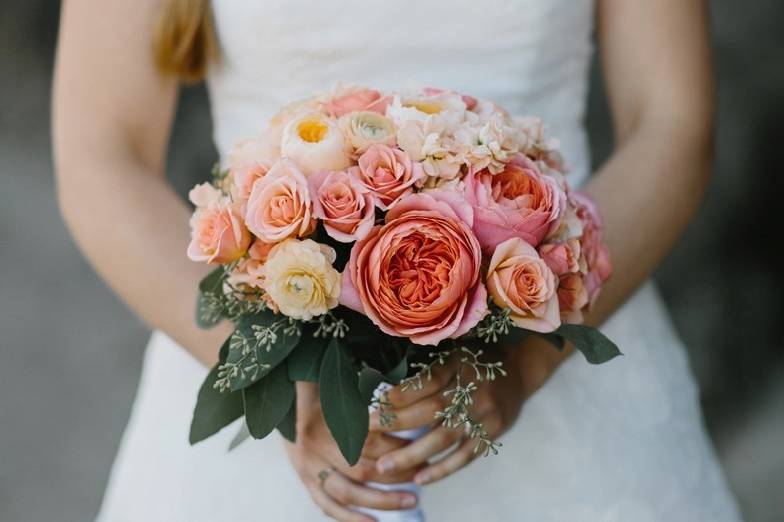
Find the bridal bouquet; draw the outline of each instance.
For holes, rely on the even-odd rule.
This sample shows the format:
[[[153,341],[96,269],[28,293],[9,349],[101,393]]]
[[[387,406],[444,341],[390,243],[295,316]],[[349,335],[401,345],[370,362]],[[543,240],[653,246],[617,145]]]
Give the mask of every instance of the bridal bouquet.
[[[353,465],[358,460],[368,432],[369,408],[380,408],[382,422],[393,414],[385,409],[384,386],[420,387],[435,367],[453,356],[472,371],[470,381],[458,379],[447,393],[452,404],[435,414],[434,421],[465,430],[484,454],[497,452],[498,445],[471,415],[472,394],[478,384],[505,375],[502,363],[487,359],[486,343],[516,343],[525,335],[542,335],[559,348],[568,340],[592,363],[603,363],[621,352],[596,329],[580,324],[612,270],[597,209],[586,195],[569,189],[557,142],[547,137],[538,118],[515,118],[491,102],[436,88],[390,93],[339,85],[329,92],[286,106],[259,136],[239,143],[230,154],[227,170],[215,169],[213,182],[196,186],[189,194],[195,207],[188,257],[217,266],[199,285],[197,323],[206,328],[228,318],[235,326],[200,390],[190,432],[191,444],[204,440],[244,414],[247,433],[261,439],[276,429],[292,441],[295,436],[295,381],[318,382],[324,419],[346,460]]]

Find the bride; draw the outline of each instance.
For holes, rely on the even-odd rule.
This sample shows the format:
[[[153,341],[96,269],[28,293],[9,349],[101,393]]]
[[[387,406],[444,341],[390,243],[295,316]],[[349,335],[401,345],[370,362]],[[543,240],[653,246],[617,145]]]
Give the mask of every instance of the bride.
[[[107,282],[155,331],[149,343],[136,402],[110,480],[99,519],[103,521],[307,521],[327,516],[340,521],[370,520],[355,507],[395,510],[421,504],[431,520],[536,521],[737,521],[739,515],[702,424],[696,387],[683,347],[649,278],[697,209],[711,168],[712,89],[705,0],[398,0],[394,1],[220,0],[210,6],[207,0],[64,1],[54,88],[54,135],[59,194],[63,215],[84,252]],[[535,341],[503,351],[510,376],[479,392],[475,412],[504,444],[500,457],[475,458],[470,445],[449,430],[435,429],[416,442],[400,442],[374,423],[360,463],[351,469],[342,460],[324,425],[313,388],[298,384],[297,444],[273,436],[226,451],[236,426],[196,446],[188,446],[187,434],[197,389],[231,325],[204,332],[196,327],[193,317],[196,288],[205,268],[186,259],[189,209],[165,181],[166,151],[180,80],[197,80],[207,73],[216,142],[223,162],[236,139],[257,133],[281,105],[341,80],[390,89],[412,80],[494,100],[515,114],[540,115],[559,139],[571,167],[571,185],[583,184],[601,207],[616,271],[589,319],[619,345],[626,355],[598,368]],[[594,37],[601,56],[615,131],[615,153],[591,178],[583,116]],[[399,430],[430,424],[449,374],[446,370],[418,394],[391,393]],[[404,492],[370,489],[364,481],[393,483],[411,480],[425,485],[421,499]]]

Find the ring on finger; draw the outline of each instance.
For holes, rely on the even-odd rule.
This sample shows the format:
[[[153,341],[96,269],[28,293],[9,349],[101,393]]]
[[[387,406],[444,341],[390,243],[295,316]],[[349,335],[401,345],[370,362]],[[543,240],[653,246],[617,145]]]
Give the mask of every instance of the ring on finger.
[[[329,477],[335,470],[334,466],[330,466],[325,468],[318,472],[317,479],[318,477],[320,487],[323,489],[325,482]]]

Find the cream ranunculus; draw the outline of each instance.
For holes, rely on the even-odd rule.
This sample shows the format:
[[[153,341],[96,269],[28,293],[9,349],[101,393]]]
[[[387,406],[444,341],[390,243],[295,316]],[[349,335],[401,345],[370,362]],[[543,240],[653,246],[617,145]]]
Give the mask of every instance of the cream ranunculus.
[[[281,153],[283,157],[293,159],[306,176],[322,170],[343,170],[351,164],[349,149],[335,119],[330,118],[322,113],[314,112],[296,118],[290,121],[285,127],[282,134]]]
[[[283,314],[294,319],[307,320],[324,313],[337,306],[341,287],[341,275],[331,266],[337,256],[334,249],[309,239],[303,240],[288,239],[276,245],[271,251],[263,268],[264,290]]]
[[[382,144],[392,146],[396,144],[396,128],[392,120],[381,114],[370,111],[359,111],[346,114],[339,119],[339,124],[347,143],[352,149],[355,156],[359,156],[371,146],[377,144]]]

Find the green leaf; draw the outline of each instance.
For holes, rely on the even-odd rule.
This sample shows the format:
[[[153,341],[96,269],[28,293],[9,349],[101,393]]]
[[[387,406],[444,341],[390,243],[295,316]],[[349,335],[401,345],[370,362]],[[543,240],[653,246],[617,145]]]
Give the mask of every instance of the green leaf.
[[[594,364],[600,364],[610,360],[622,353],[615,344],[597,329],[586,325],[566,324],[562,324],[555,334],[571,342],[577,349],[581,351],[589,363]]]
[[[240,394],[231,392],[219,392],[214,386],[218,373],[217,363],[208,374],[199,391],[190,429],[189,438],[190,444],[195,444],[213,435],[242,415],[243,411],[243,402]]]
[[[380,383],[384,381],[384,376],[378,371],[373,368],[365,366],[361,371],[358,378],[358,385],[361,397],[368,406],[372,400],[374,392]]]
[[[547,341],[559,350],[562,350],[565,344],[564,338],[560,336],[556,333],[538,333],[538,335]]]
[[[320,401],[325,420],[346,461],[353,466],[358,461],[368,433],[369,415],[367,404],[361,396],[358,385],[358,374],[342,343],[333,338],[326,350],[320,371]]]
[[[294,384],[288,380],[287,372],[285,364],[281,364],[266,376],[251,386],[242,390],[242,395],[247,426],[252,437],[259,439],[266,437],[269,433],[279,425],[290,409],[294,396]]]
[[[296,390],[295,392],[295,396],[288,411],[277,427],[278,430],[284,438],[293,443],[296,442]]]
[[[322,338],[316,338],[311,335],[305,335],[297,346],[287,358],[287,362],[289,375],[289,379],[294,382],[298,381],[319,382],[319,372],[326,346],[327,340]]]
[[[405,378],[407,374],[408,370],[408,358],[404,355],[400,360],[385,376],[387,381],[393,384],[397,384]]]
[[[214,306],[216,302],[220,302],[219,299],[223,291],[223,285],[225,273],[222,267],[218,267],[209,274],[199,283],[199,288],[196,311],[196,321],[198,326],[205,329],[212,327],[221,321],[223,317],[222,308]]]
[[[233,370],[229,381],[231,390],[235,391],[246,388],[259,380],[276,368],[290,353],[300,340],[302,327],[300,323],[291,321],[286,316],[274,314],[269,309],[242,319],[232,336],[229,351],[226,361],[226,365]],[[265,337],[264,332],[268,333]]]
[[[233,450],[247,440],[250,436],[250,432],[248,431],[247,424],[242,422],[239,429],[230,443],[228,450],[229,451]]]

